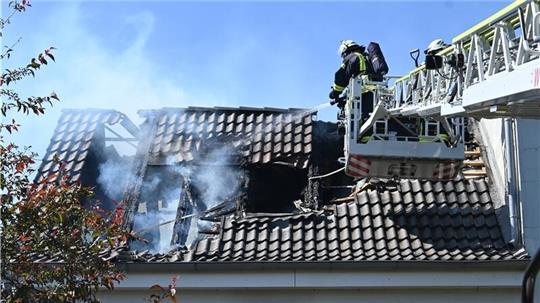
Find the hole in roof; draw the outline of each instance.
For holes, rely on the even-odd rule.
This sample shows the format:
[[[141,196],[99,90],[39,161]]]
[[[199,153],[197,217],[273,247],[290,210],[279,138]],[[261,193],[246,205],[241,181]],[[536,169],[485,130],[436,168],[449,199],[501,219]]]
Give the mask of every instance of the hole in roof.
[[[166,167],[148,167],[141,190],[136,214],[134,218],[133,227],[133,231],[149,243],[135,242],[132,246],[159,252],[165,252],[169,250],[183,188],[182,184],[184,180],[181,173],[181,168],[174,166]]]
[[[294,201],[303,199],[302,193],[306,186],[307,182],[307,171],[284,165],[268,164],[269,165],[253,166],[249,168],[249,184],[247,192],[247,201],[245,207],[246,212],[253,213],[289,213],[296,210]]]

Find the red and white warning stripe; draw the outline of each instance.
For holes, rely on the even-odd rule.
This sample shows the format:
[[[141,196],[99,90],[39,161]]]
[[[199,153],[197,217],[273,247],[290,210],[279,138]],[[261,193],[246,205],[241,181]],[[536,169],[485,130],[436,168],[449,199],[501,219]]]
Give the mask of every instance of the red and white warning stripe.
[[[540,67],[538,67],[534,69],[533,76],[533,87],[536,88],[540,88]]]
[[[368,175],[371,167],[371,161],[359,155],[350,155],[347,162],[347,165],[345,173],[350,176],[357,177],[363,177]]]
[[[433,173],[433,178],[438,179],[451,179],[455,177],[459,171],[460,165],[460,163],[455,161],[448,161],[444,162],[438,163]]]

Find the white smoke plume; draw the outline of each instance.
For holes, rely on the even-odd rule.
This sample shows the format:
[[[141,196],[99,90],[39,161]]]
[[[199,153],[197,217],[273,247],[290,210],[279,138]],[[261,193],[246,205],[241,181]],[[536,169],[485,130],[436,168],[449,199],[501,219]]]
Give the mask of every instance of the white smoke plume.
[[[148,246],[137,244],[137,248],[163,253],[169,251],[176,217],[182,191],[182,185],[181,178],[190,182],[191,186],[198,194],[197,204],[193,211],[195,215],[189,228],[188,238],[185,244],[189,246],[197,237],[200,222],[198,219],[199,213],[218,205],[236,196],[240,187],[240,170],[230,163],[234,152],[232,148],[225,145],[211,151],[203,157],[204,165],[193,166],[185,163],[174,163],[174,157],[170,157],[166,160],[167,165],[158,168],[149,167],[146,174],[139,198],[140,206],[134,218],[134,232],[141,231],[141,236],[149,241]],[[109,159],[99,166],[98,184],[110,198],[117,200],[121,199],[129,183],[133,182],[137,179],[130,166],[131,162],[125,158]],[[157,203],[155,208],[150,209],[149,203]]]
[[[197,189],[200,194],[201,201],[208,209],[213,207],[235,195],[238,191],[240,185],[239,172],[235,166],[230,165],[231,160],[234,150],[226,145],[210,152],[205,159],[207,165],[200,169],[195,175],[191,176],[193,186]]]
[[[132,183],[135,179],[135,176],[130,169],[130,161],[124,158],[117,159],[108,159],[98,166],[99,174],[97,181],[108,197],[119,202],[121,200],[128,184]]]

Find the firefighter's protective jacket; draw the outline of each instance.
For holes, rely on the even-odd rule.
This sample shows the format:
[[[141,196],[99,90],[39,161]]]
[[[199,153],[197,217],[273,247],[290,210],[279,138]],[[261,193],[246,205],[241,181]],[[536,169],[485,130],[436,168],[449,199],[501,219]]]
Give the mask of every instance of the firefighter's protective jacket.
[[[359,52],[353,52],[343,57],[343,62],[338,70],[336,71],[334,83],[332,87],[333,91],[342,92],[348,84],[351,78],[361,74],[367,74],[369,66],[365,55]]]

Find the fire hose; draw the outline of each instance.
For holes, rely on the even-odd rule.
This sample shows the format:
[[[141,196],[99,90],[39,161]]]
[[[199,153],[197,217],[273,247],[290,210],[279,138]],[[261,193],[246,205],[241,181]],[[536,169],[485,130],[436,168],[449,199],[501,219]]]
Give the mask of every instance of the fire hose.
[[[338,173],[344,170],[345,168],[346,167],[342,167],[336,170],[331,172],[324,175],[322,175],[310,177],[309,178],[308,180],[320,179],[328,177]]]

